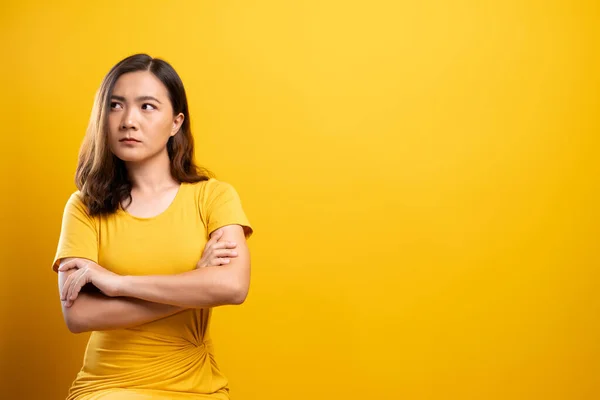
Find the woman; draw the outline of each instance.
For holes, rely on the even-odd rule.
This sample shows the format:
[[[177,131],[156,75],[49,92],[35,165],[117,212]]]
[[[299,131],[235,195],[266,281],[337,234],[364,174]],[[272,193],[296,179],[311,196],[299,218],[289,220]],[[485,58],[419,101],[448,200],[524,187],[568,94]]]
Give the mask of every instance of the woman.
[[[63,314],[68,328],[74,333],[91,331],[82,367],[69,391],[68,400],[115,399],[228,399],[228,383],[215,361],[209,331],[211,308],[219,305],[242,304],[248,292],[250,277],[250,256],[246,241],[253,232],[236,191],[230,184],[216,179],[193,163],[194,152],[186,94],[180,78],[167,62],[138,53],[122,60],[106,75],[96,96],[88,130],[80,151],[76,175],[77,191],[71,195],[65,206],[59,243],[53,266],[58,275]]]

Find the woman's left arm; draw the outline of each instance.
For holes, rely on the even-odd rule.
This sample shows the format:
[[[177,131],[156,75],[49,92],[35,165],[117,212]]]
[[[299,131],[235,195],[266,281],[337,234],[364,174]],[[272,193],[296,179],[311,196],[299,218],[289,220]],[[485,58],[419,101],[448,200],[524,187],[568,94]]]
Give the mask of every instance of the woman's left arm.
[[[228,225],[221,228],[223,232],[222,240],[233,242],[237,243],[237,257],[231,258],[229,264],[216,267],[201,268],[188,272],[171,275],[123,276],[120,281],[116,295],[132,297],[153,302],[184,307],[197,308],[211,307],[230,304],[235,305],[243,303],[248,294],[250,281],[250,255],[243,229],[241,225]]]

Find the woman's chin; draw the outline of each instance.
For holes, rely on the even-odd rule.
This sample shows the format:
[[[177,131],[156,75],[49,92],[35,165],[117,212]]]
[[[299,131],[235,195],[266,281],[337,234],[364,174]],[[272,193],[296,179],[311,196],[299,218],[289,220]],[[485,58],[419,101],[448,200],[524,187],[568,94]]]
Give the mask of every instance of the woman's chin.
[[[117,152],[116,151],[115,156],[124,162],[138,162],[142,161],[147,157],[145,157],[141,154],[130,154],[132,153],[127,154],[126,152]]]

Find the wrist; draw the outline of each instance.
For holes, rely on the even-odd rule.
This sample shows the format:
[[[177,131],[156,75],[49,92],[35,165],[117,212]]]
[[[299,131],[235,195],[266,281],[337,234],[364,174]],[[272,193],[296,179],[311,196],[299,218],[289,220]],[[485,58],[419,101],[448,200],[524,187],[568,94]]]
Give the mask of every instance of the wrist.
[[[120,277],[117,287],[117,292],[116,296],[125,297],[131,297],[131,293],[130,289],[132,285],[132,282],[133,276],[125,275]]]

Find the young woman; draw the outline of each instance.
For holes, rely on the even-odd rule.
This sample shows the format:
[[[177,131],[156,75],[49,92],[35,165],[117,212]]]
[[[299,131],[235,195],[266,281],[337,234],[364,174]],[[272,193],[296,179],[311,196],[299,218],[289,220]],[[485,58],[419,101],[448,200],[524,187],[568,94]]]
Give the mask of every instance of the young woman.
[[[234,187],[211,176],[209,172],[196,166],[193,160],[194,151],[186,94],[179,76],[167,62],[138,53],[123,60],[109,71],[97,93],[87,133],[80,151],[76,175],[77,191],[71,195],[65,206],[60,237],[53,267],[57,271],[63,314],[68,328],[74,333],[91,331],[82,367],[69,391],[68,400],[119,399],[228,399],[228,383],[215,361],[209,330],[212,306],[242,304],[248,294],[250,278],[250,256],[246,241],[253,232]]]

